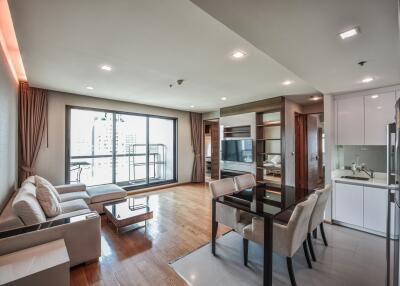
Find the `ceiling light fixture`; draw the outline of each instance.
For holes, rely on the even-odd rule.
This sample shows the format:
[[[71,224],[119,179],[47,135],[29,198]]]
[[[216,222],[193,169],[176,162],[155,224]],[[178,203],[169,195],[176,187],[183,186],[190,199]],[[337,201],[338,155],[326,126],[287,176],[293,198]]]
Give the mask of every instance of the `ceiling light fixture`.
[[[291,85],[293,82],[289,80],[284,81],[282,84],[285,85]]]
[[[194,108],[195,106],[194,105],[190,105],[190,108]]]
[[[359,27],[355,27],[351,29],[350,29],[339,34],[339,36],[340,36],[342,40],[355,36],[360,33],[360,31]]]
[[[108,65],[105,65],[101,66],[101,69],[107,71],[111,71],[112,69],[112,67]]]
[[[374,80],[372,77],[364,77],[366,78],[362,79],[362,83],[368,83]]]
[[[371,98],[374,99],[378,98],[380,96],[378,95],[372,95]]]
[[[314,101],[318,101],[319,100],[323,98],[320,96],[310,96],[310,100]]]
[[[227,97],[222,97],[221,100],[223,101],[227,100]]]
[[[87,86],[86,89],[91,90],[95,89],[91,86]]]
[[[233,58],[238,59],[242,58],[247,54],[242,51],[238,50],[239,51],[235,51],[232,55]]]

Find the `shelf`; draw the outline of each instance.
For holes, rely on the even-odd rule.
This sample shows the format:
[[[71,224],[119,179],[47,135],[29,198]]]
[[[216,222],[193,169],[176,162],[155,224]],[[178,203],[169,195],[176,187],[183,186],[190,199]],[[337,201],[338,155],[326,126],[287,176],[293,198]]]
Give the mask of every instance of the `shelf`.
[[[240,126],[228,127],[224,127],[223,133],[225,138],[229,138],[240,137],[244,138],[251,137],[251,126],[249,125],[245,125],[247,126]]]
[[[256,152],[256,155],[281,155],[281,153],[275,153],[261,152]]]
[[[260,127],[268,127],[281,126],[281,123],[274,123],[272,124],[258,124],[255,126]]]
[[[260,138],[262,139],[257,139],[255,140],[262,141],[273,140],[278,141],[279,139],[279,141],[282,139],[278,138],[274,139],[270,138],[272,139],[264,138]]]

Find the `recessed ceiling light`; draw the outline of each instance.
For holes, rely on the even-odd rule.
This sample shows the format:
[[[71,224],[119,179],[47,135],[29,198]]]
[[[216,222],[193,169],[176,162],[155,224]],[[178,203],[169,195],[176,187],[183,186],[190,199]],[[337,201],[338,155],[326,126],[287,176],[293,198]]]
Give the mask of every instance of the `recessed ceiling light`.
[[[107,71],[111,71],[112,69],[112,67],[108,65],[105,65],[101,66],[101,69]]]
[[[351,29],[350,29],[339,34],[341,38],[341,39],[345,40],[344,39],[352,37],[360,33],[360,31],[359,27],[355,27]]]
[[[371,98],[374,99],[378,98],[380,96],[378,95],[372,95]]]
[[[224,101],[228,99],[226,97],[222,97],[222,98],[220,99]]]
[[[194,105],[190,105],[190,108],[194,108],[195,106]]]
[[[233,58],[238,59],[242,58],[247,54],[242,51],[238,50],[239,51],[235,51],[232,55]]]
[[[372,77],[364,77],[366,78],[362,79],[362,83],[368,83],[374,80]]]
[[[382,109],[382,106],[377,106],[378,111],[379,110]]]
[[[91,86],[87,86],[86,89],[91,90],[95,89]]]
[[[284,85],[290,85],[294,82],[293,81],[287,80],[282,83]]]
[[[310,96],[310,100],[314,101],[318,101],[319,100],[323,98],[320,96]]]

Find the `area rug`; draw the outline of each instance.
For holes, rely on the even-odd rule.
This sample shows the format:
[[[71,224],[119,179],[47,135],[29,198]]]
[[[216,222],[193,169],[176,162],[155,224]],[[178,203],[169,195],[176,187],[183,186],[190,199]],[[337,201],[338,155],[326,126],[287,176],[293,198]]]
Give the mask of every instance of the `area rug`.
[[[384,285],[385,278],[384,255],[385,240],[382,238],[344,228],[336,227],[328,225],[326,229],[329,243],[329,247],[325,247],[320,237],[313,241],[318,262],[313,262],[313,269],[308,269],[302,247],[298,251],[293,259],[297,285],[317,286],[358,285],[369,286]],[[214,257],[211,253],[211,245],[207,244],[169,264],[189,285],[198,286],[213,286],[226,285],[231,286],[254,285],[262,285],[263,248],[255,243],[249,242],[249,260],[248,267],[243,266],[242,237],[233,231],[217,239],[216,252],[218,256]],[[273,259],[273,286],[290,285],[285,258],[274,254]]]

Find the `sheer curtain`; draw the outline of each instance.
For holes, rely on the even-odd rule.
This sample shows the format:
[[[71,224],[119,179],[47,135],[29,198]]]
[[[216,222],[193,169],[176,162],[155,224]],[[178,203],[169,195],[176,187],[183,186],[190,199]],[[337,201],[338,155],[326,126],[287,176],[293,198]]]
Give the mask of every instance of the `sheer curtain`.
[[[22,82],[20,85],[18,110],[19,122],[18,121],[19,129],[20,159],[19,166],[19,185],[28,177],[34,174],[34,168],[44,134],[44,131],[47,130],[47,108],[48,104],[47,91],[42,89],[29,87],[28,83]]]

